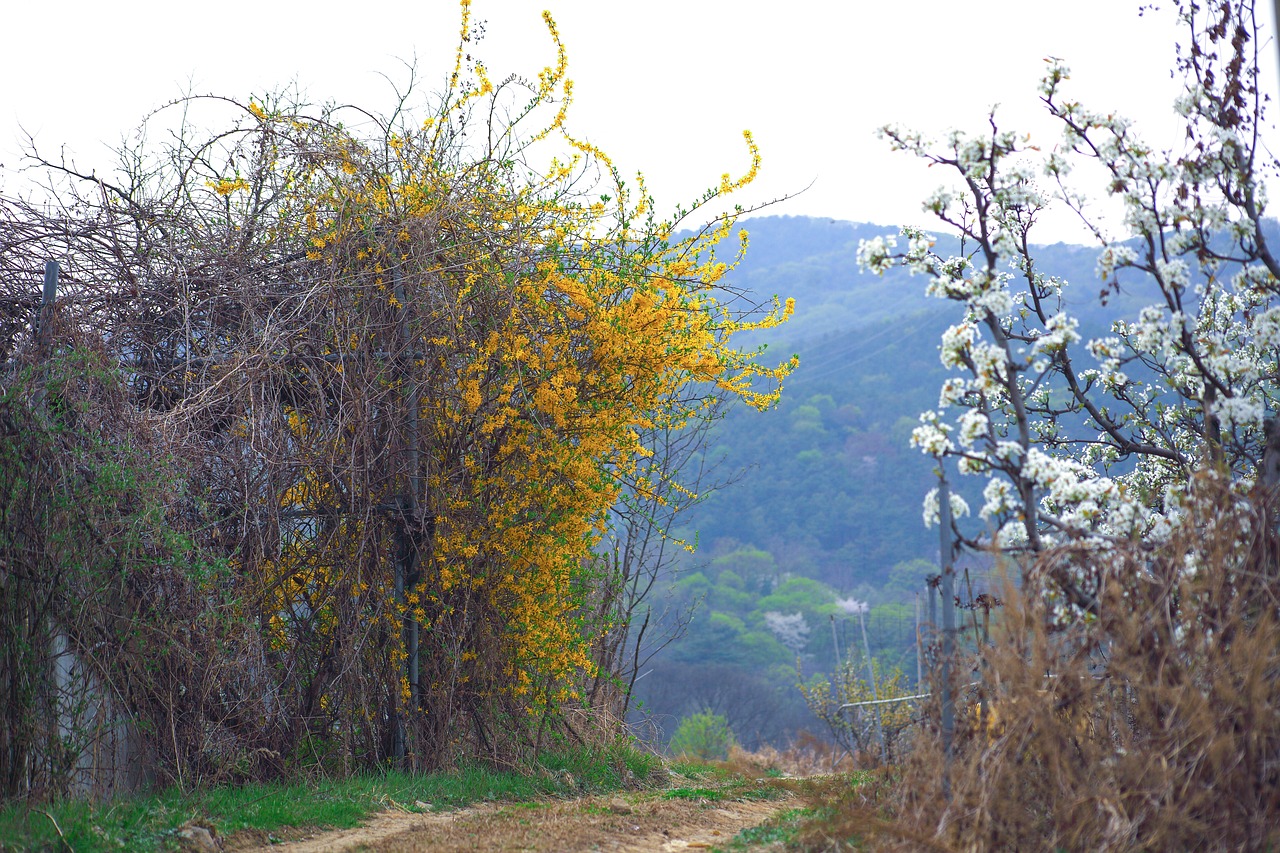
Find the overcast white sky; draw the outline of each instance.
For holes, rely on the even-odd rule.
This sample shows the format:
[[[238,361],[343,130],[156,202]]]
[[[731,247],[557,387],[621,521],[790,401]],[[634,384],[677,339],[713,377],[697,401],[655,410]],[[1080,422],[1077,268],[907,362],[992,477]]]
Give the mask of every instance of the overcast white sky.
[[[740,130],[752,128],[764,156],[763,171],[748,203],[812,188],[770,211],[885,223],[925,222],[918,201],[942,178],[905,154],[893,154],[873,135],[876,126],[896,121],[928,131],[980,127],[993,103],[1003,124],[1031,131],[1048,146],[1057,134],[1044,119],[1035,89],[1047,55],[1063,56],[1073,68],[1072,90],[1085,104],[1130,115],[1156,139],[1172,130],[1174,28],[1169,10],[1139,17],[1137,0],[848,0],[844,2],[672,0],[621,3],[604,0],[473,0],[473,17],[486,21],[486,36],[475,52],[499,79],[514,71],[532,76],[555,58],[539,14],[548,7],[561,28],[576,89],[571,125],[601,147],[627,172],[643,170],[661,209],[689,201],[726,171],[740,172],[747,163]],[[21,3],[6,11],[6,44],[0,60],[0,189],[20,189],[18,142],[25,128],[47,152],[65,144],[83,168],[109,169],[112,146],[151,108],[188,90],[242,96],[297,81],[314,101],[338,100],[378,109],[390,106],[390,87],[378,74],[400,75],[399,59],[417,57],[423,80],[434,86],[450,69],[460,13],[453,1],[333,3],[227,0],[217,3],[123,2]],[[1046,240],[1074,236],[1065,216],[1040,235]],[[1263,82],[1277,80],[1274,67],[1266,68]]]

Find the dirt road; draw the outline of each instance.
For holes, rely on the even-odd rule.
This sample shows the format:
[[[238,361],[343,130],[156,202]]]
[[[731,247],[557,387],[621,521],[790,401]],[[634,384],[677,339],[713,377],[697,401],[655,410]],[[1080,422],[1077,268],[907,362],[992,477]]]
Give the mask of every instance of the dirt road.
[[[246,853],[332,853],[365,850],[381,853],[450,853],[456,851],[670,851],[724,847],[741,829],[757,826],[778,812],[796,806],[790,795],[762,786],[759,792],[737,792],[732,795],[716,790],[683,789],[646,791],[529,803],[494,803],[450,812],[385,812],[357,829],[326,832],[284,843],[265,844],[267,838],[232,837],[229,849]]]

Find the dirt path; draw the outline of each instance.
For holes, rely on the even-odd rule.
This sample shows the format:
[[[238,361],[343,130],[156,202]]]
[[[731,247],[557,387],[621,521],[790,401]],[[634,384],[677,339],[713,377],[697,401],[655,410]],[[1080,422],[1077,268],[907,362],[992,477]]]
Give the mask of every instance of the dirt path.
[[[249,838],[232,839],[231,849],[246,853],[329,853],[364,850],[382,853],[450,853],[454,851],[670,851],[724,847],[742,829],[759,825],[775,813],[795,805],[788,794],[769,799],[672,796],[670,792],[645,791],[575,799],[513,804],[488,804],[456,811],[423,813],[389,812],[378,815],[365,825],[354,829],[327,832],[281,844],[252,845]]]

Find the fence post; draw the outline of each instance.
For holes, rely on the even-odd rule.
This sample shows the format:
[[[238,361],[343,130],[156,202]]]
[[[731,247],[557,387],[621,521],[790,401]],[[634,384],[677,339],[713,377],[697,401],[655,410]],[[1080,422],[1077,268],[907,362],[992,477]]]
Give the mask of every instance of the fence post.
[[[915,594],[913,603],[914,611],[915,632],[917,667],[917,674],[916,689],[918,693],[923,690],[923,635],[921,625],[921,611],[918,590]]]
[[[951,792],[950,779],[955,721],[954,697],[952,689],[955,629],[954,556],[954,547],[951,535],[951,519],[949,485],[944,473],[940,478],[938,494],[939,504],[940,550],[941,569],[940,588],[943,627],[941,657],[941,730],[944,754],[943,794],[949,801]]]
[[[887,764],[888,757],[884,735],[882,713],[878,703],[879,699],[875,670],[873,664],[865,622],[864,612],[866,608],[866,604],[858,609],[858,614],[865,655],[869,681],[873,698],[877,703],[875,707],[875,724],[876,736],[880,750],[881,761]]]
[[[408,471],[407,494],[401,519],[401,530],[406,548],[403,568],[404,580],[409,587],[417,584],[419,558],[417,529],[421,525],[420,510],[420,435],[419,431],[420,397],[416,382],[406,382],[405,393],[406,418],[404,439]],[[406,378],[413,375],[412,368],[416,353],[411,336],[409,321],[410,307],[405,288],[402,270],[398,258],[392,270],[394,295],[400,306],[400,329],[401,358],[407,361]],[[403,623],[407,656],[407,679],[409,683],[411,708],[416,711],[420,704],[419,663],[419,626],[412,613],[406,609]]]
[[[54,306],[56,301],[60,268],[58,262],[53,260],[48,260],[45,264],[44,283],[40,310],[37,322],[36,336],[38,357],[42,360],[47,357],[51,341],[51,330]]]
[[[401,618],[401,638],[404,645],[404,676],[410,689],[410,711],[415,711],[419,705],[419,672],[417,622],[408,603],[408,588],[417,583],[417,543],[410,526],[419,524],[419,503],[416,498],[419,487],[419,429],[417,425],[420,404],[417,383],[407,382],[404,388],[404,463],[408,469],[407,493],[399,500],[399,518],[396,531],[398,542],[396,561],[396,601],[403,610]],[[392,266],[392,291],[399,305],[399,337],[402,349],[397,360],[412,366],[413,350],[408,323],[408,298],[404,292],[404,273],[397,259]],[[396,721],[396,761],[404,761],[404,714],[398,713]],[[412,370],[406,370],[406,375],[412,375]]]

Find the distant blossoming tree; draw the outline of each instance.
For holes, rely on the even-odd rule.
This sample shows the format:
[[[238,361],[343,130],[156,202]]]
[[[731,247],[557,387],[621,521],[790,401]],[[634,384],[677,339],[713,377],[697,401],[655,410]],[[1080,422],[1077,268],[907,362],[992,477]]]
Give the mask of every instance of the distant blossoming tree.
[[[802,612],[787,614],[774,611],[767,611],[764,615],[766,625],[780,643],[793,653],[799,654],[808,642],[808,636],[811,630]]]

